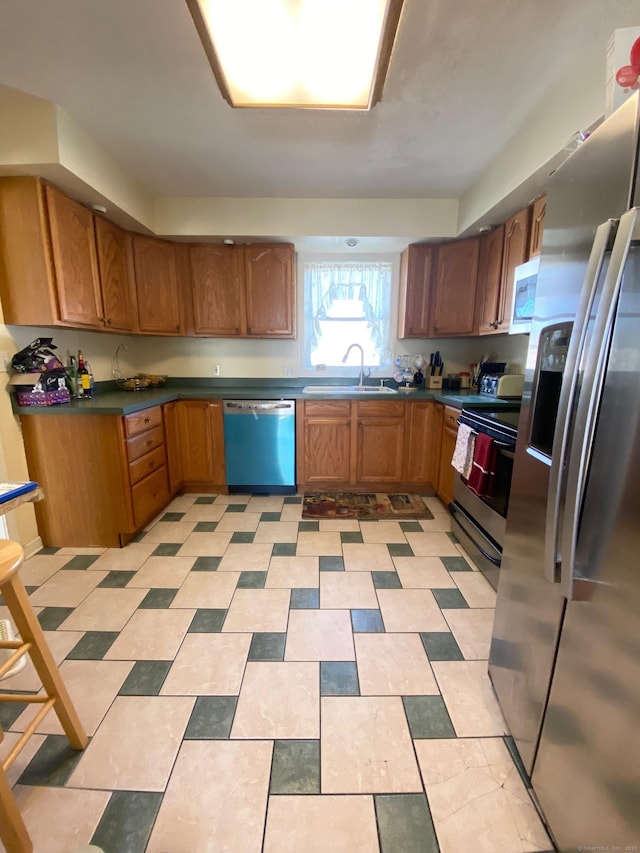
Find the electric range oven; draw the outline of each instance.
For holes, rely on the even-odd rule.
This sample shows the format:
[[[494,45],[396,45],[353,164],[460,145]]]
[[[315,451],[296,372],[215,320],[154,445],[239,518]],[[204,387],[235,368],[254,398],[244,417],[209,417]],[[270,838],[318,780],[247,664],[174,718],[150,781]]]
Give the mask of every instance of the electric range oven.
[[[453,530],[462,545],[494,588],[497,589],[508,508],[520,405],[491,411],[468,408],[462,411],[457,423],[468,425],[475,433],[484,433],[493,439],[497,454],[493,495],[481,497],[470,490],[464,478],[458,473],[454,483],[454,501],[448,506],[453,522]]]

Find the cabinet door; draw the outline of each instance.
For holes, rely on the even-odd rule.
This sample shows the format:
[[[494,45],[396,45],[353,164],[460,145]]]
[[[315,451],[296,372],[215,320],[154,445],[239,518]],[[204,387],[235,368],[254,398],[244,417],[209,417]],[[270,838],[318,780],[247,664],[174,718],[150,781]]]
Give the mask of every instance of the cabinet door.
[[[196,485],[209,486],[223,486],[225,481],[224,447],[223,430],[222,403],[218,401],[188,400],[178,401],[179,411],[181,455],[183,481],[187,487]]]
[[[295,309],[294,246],[286,244],[279,245],[251,245],[243,247],[243,265],[246,300],[246,332],[248,336],[262,337],[295,338]]]
[[[439,459],[441,436],[441,420],[438,416],[438,407],[431,401],[420,401],[407,404],[409,408],[408,421],[408,442],[404,481],[409,484],[417,485],[422,484],[436,485],[439,465]]]
[[[46,186],[46,196],[49,216],[52,250],[60,317],[61,321],[70,325],[103,328],[103,313],[98,271],[93,216],[91,211],[51,187]]]
[[[122,229],[101,217],[95,217],[96,243],[104,312],[104,323],[106,328],[112,331],[122,331],[129,332],[136,329],[136,310],[130,235]]]
[[[534,201],[531,207],[531,221],[529,242],[528,259],[540,255],[544,225],[544,219],[546,211],[546,195],[543,195]]]
[[[152,334],[166,334],[179,335],[182,329],[179,293],[178,288],[173,244],[162,240],[136,235],[133,239],[133,248],[139,324],[140,331]]]
[[[430,283],[435,249],[431,246],[418,244],[410,244],[402,254],[401,258],[400,279],[400,294],[398,338],[424,338],[429,336],[429,301]]]
[[[514,277],[515,268],[526,261],[529,245],[529,231],[530,211],[528,207],[513,215],[505,224],[505,230],[502,260],[501,291],[500,302],[497,323],[497,331],[508,332],[509,328],[509,314],[513,297]]]
[[[437,252],[435,283],[432,292],[431,314],[432,324],[431,335],[438,336],[473,335],[475,330],[475,312],[478,268],[479,246],[478,237],[441,245]]]
[[[502,225],[480,238],[480,248],[478,270],[478,294],[477,303],[478,315],[477,322],[479,334],[495,334],[498,327],[498,318],[500,307],[502,258],[504,238],[504,226]]]
[[[180,433],[179,404],[175,400],[162,406],[163,415],[169,486],[170,495],[175,495],[183,481],[182,470],[182,459]]]
[[[302,482],[309,484],[317,483],[332,484],[347,484],[350,479],[350,447],[351,419],[324,417],[306,418],[303,423],[304,434],[302,468]]]
[[[380,418],[358,418],[356,454],[356,483],[401,483],[403,473],[405,417]]]
[[[218,489],[222,489],[226,482],[226,471],[224,445],[224,434],[223,405],[222,401],[209,401],[207,406],[209,422],[209,431],[211,439],[212,455],[212,483]]]
[[[239,336],[243,328],[243,303],[238,277],[238,253],[233,246],[206,245],[190,245],[190,254],[193,298],[194,328],[196,334],[228,336]]]

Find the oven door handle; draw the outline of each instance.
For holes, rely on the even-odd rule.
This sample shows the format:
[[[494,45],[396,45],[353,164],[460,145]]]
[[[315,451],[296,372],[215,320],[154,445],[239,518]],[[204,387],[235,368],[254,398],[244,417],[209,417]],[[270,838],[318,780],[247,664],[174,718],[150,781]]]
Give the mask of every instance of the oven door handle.
[[[494,440],[494,445],[498,448],[502,450],[507,450],[513,454],[514,448],[514,444],[505,442],[498,441]]]
[[[464,509],[453,502],[449,506],[450,514],[455,517],[455,513],[458,512],[463,515],[468,522],[476,531],[480,532],[480,529],[473,519]],[[488,560],[497,567],[500,567],[501,561],[490,554],[482,547],[476,539],[472,538],[472,541],[475,546],[482,554]]]

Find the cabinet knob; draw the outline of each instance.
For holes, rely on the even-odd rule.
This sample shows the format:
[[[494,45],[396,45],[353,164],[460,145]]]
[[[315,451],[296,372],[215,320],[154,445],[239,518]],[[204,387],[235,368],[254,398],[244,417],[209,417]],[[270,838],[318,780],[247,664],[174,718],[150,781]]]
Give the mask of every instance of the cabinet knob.
[[[350,420],[346,422],[346,425],[349,430],[351,427],[351,422]]]
[[[363,422],[361,421],[358,422],[358,426],[361,430],[363,427]]]
[[[153,442],[153,440],[149,439],[146,442],[146,446],[151,446]]]
[[[148,416],[144,418],[144,423],[148,424],[149,423],[151,422],[151,418]]]
[[[176,332],[177,331],[180,331],[180,326],[178,323],[175,327]]]
[[[105,319],[105,325],[110,325],[112,324],[112,320],[109,318]]]

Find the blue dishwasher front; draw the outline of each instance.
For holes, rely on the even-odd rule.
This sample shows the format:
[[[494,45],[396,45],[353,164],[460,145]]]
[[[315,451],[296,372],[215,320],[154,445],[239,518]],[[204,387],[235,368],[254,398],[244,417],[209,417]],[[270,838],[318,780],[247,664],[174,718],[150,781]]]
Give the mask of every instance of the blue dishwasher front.
[[[226,479],[230,492],[274,493],[294,493],[296,489],[295,476],[295,400],[225,400],[224,405],[224,424]]]

